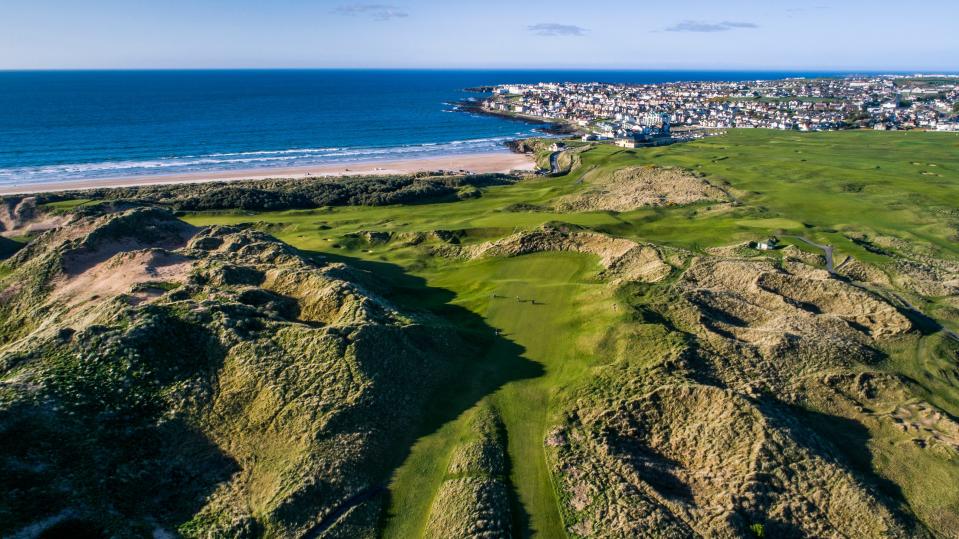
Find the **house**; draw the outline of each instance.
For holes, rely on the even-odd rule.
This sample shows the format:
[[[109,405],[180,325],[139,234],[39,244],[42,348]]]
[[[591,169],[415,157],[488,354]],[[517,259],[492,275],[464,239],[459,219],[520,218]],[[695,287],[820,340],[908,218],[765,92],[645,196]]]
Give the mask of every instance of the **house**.
[[[627,148],[635,148],[640,147],[641,143],[640,143],[634,138],[618,138],[615,140],[615,144],[620,147]]]
[[[566,148],[566,144],[562,142],[555,142],[551,145],[550,150],[553,152],[561,151],[565,149]]]
[[[775,250],[777,245],[777,241],[773,238],[763,241],[757,242],[755,248],[761,251],[768,251]]]

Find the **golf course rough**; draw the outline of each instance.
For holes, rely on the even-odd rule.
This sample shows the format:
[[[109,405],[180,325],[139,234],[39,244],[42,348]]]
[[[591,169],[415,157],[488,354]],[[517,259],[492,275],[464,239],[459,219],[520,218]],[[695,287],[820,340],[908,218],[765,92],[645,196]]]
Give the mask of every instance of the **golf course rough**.
[[[954,537],[959,521],[959,227],[959,138],[946,133],[793,133],[732,129],[727,134],[687,144],[633,150],[571,141],[567,174],[545,178],[371,180],[351,187],[313,182],[277,189],[285,197],[264,199],[237,184],[89,193],[28,201],[37,210],[17,230],[56,216],[55,229],[34,237],[0,266],[0,434],[25,441],[2,449],[0,463],[10,495],[0,495],[4,536],[49,519],[50,526],[91,526],[122,537],[157,528],[189,536],[350,537],[514,537],[751,536]],[[277,211],[209,207],[225,189],[244,204],[281,204]],[[408,206],[410,193],[424,193],[424,204]],[[759,252],[755,242],[771,242],[776,248]]]

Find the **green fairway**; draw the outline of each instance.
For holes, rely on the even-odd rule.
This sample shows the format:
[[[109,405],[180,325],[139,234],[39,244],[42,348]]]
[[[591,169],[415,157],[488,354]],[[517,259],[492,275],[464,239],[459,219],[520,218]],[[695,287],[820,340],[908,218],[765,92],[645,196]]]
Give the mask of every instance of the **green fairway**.
[[[485,189],[483,198],[459,202],[418,206],[346,207],[258,214],[206,214],[187,217],[194,224],[256,222],[283,224],[279,237],[317,249],[315,232],[322,236],[369,230],[399,232],[468,229],[530,229],[551,221],[562,221],[632,238],[683,247],[702,248],[752,240],[781,231],[804,230],[811,238],[834,244],[838,250],[868,259],[871,253],[846,238],[845,232],[896,236],[908,241],[920,240],[958,255],[956,207],[959,199],[959,137],[953,134],[908,132],[896,133],[846,132],[804,134],[761,130],[733,130],[729,134],[687,144],[632,150],[602,144],[582,154],[583,165],[564,178],[531,180],[517,185]],[[563,213],[548,211],[552,199],[582,189],[582,176],[609,173],[623,167],[643,164],[682,167],[702,173],[712,182],[725,187],[742,203],[736,206],[706,205],[644,209],[617,215],[609,212]]]
[[[46,207],[58,212],[61,212],[75,209],[81,206],[94,202],[92,199],[82,198],[53,202],[45,204]]]
[[[628,150],[601,144],[581,154],[582,165],[564,177],[531,179],[513,185],[485,188],[480,198],[448,203],[373,207],[350,206],[254,214],[241,212],[189,214],[183,218],[194,225],[251,223],[299,249],[369,263],[369,271],[385,273],[385,266],[423,281],[425,290],[396,291],[398,301],[407,301],[445,317],[449,307],[463,308],[502,336],[463,376],[462,387],[449,388],[461,411],[481,403],[495,408],[506,425],[515,530],[523,536],[563,537],[566,533],[544,450],[544,439],[556,419],[551,404],[563,389],[589,379],[591,370],[604,360],[598,352],[610,327],[618,324],[612,289],[597,277],[601,267],[594,256],[555,252],[507,258],[458,259],[430,255],[429,245],[410,241],[411,234],[457,230],[459,243],[467,245],[500,238],[556,221],[616,236],[697,251],[777,236],[811,254],[819,251],[785,236],[801,236],[834,247],[837,265],[847,254],[881,267],[891,259],[871,243],[879,237],[887,247],[922,244],[925,253],[946,259],[959,260],[959,137],[953,134],[846,132],[805,134],[759,130],[733,130],[726,135],[665,147]],[[673,166],[694,171],[731,194],[731,201],[608,212],[558,213],[550,206],[557,197],[581,191],[589,181],[624,167],[639,165]],[[438,426],[419,439],[391,479],[387,537],[422,536],[436,492],[443,481],[452,448],[467,434],[461,417]],[[892,350],[884,367],[920,379],[932,367],[919,367],[912,361],[929,356],[925,340],[919,349]],[[533,367],[487,394],[475,395],[488,373],[510,365],[517,353]],[[943,390],[937,403],[950,410],[958,406],[950,390]],[[368,232],[390,232],[390,240],[379,243],[362,239]],[[430,289],[450,295],[438,304],[423,299]]]
[[[510,478],[519,502],[516,508],[520,525],[544,537],[562,536],[564,532],[544,453],[543,443],[549,424],[551,398],[565,385],[581,378],[594,361],[591,355],[597,338],[612,319],[607,288],[593,278],[598,266],[590,257],[574,254],[545,253],[503,260],[491,260],[450,269],[427,279],[430,285],[459,292],[457,302],[483,315],[487,323],[501,332],[504,337],[520,346],[524,357],[542,366],[542,375],[532,379],[509,383],[488,398],[506,423],[512,472]],[[410,537],[422,532],[433,495],[443,476],[451,446],[458,438],[458,426],[449,424],[436,433],[419,440],[406,464],[398,470],[391,490],[394,497],[388,537]],[[500,354],[513,353],[494,346],[483,361],[496,363]]]
[[[673,165],[700,171],[716,181],[727,183],[744,205],[743,212],[757,219],[784,218],[807,225],[827,238],[837,238],[835,231],[851,230],[915,237],[956,253],[955,211],[959,196],[959,137],[953,134],[906,132],[897,133],[843,132],[806,134],[735,130],[724,136],[706,139],[697,143],[637,151],[634,158],[662,165]],[[792,228],[771,222],[769,228]]]

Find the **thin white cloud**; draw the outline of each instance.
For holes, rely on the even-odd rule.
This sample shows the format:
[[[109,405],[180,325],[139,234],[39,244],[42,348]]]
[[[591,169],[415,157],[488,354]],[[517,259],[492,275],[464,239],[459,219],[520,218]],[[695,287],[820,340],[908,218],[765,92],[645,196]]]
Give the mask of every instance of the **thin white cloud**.
[[[830,9],[830,7],[825,5],[814,5],[816,6],[795,7],[786,9],[787,18],[791,18],[795,16],[803,15],[814,12],[819,12],[824,11]]]
[[[716,23],[689,20],[685,20],[665,29],[665,31],[672,32],[692,32],[705,33],[722,32],[740,29],[754,29],[759,28],[757,24],[749,22],[733,21],[724,21]]]
[[[815,5],[813,6],[807,6],[787,8],[786,11],[788,13],[801,13],[811,11],[818,11],[827,10],[831,8],[826,5]]]
[[[405,18],[409,16],[407,12],[396,6],[387,4],[350,4],[338,6],[334,11],[335,14],[350,16],[365,16],[370,17],[376,20],[388,20],[400,18]]]
[[[552,23],[541,23],[528,26],[527,29],[537,35],[544,36],[581,36],[589,31],[581,26]]]

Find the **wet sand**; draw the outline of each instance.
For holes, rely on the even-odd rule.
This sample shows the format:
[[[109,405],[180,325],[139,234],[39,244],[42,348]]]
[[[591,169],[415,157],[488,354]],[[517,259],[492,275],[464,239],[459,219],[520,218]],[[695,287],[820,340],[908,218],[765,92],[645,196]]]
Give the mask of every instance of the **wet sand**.
[[[0,195],[63,191],[87,189],[220,181],[233,181],[269,178],[292,178],[382,175],[400,175],[426,171],[467,171],[475,173],[504,173],[514,170],[531,170],[536,167],[531,156],[513,153],[501,152],[441,156],[408,160],[359,162],[286,168],[271,168],[160,175],[152,175],[55,182],[12,184],[0,185]]]

